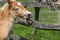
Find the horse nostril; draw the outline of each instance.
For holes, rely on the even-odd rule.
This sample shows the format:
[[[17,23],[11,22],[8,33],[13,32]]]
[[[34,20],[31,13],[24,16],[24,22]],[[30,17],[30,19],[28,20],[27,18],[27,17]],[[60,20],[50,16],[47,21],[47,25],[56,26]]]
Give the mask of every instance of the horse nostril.
[[[31,15],[32,14],[28,14],[29,18]]]

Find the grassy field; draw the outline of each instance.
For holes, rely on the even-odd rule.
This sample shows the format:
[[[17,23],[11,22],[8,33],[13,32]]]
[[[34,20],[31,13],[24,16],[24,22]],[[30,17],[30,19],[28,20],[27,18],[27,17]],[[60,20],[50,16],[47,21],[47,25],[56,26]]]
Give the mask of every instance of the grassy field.
[[[38,29],[37,28],[36,33],[33,37],[32,32],[34,28],[31,26],[26,26],[18,24],[15,24],[13,30],[14,35],[16,35],[21,36],[25,38],[29,38],[31,40],[60,40],[60,31],[47,30]],[[49,14],[51,13],[48,13],[44,14],[40,14],[40,18],[39,19],[51,17],[47,20],[39,20],[39,22],[51,24],[54,23],[52,24],[57,23],[57,14],[55,13]],[[27,9],[32,12],[34,12],[34,8],[30,7],[27,8]],[[41,11],[44,11],[42,12],[46,11],[51,10],[46,8],[41,8]],[[28,1],[26,0],[17,0],[20,1]],[[56,20],[51,20],[54,19]]]

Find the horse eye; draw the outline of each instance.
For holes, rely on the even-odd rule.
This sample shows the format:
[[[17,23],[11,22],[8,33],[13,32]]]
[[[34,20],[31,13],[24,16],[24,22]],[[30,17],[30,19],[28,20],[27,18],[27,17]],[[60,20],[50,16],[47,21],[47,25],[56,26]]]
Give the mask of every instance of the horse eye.
[[[20,9],[18,8],[14,9],[16,10]]]

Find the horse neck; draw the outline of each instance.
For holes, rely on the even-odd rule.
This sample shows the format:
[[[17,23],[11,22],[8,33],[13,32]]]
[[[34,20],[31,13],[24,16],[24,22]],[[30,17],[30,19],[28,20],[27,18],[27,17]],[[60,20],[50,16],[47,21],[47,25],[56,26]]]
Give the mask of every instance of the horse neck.
[[[8,7],[7,6],[3,11],[2,9],[1,16],[8,16],[9,12]]]
[[[1,9],[0,17],[1,15],[0,19],[7,20],[7,19],[10,20],[11,19],[11,15],[9,14],[11,14],[9,8],[8,10],[8,6],[6,6],[2,11]]]

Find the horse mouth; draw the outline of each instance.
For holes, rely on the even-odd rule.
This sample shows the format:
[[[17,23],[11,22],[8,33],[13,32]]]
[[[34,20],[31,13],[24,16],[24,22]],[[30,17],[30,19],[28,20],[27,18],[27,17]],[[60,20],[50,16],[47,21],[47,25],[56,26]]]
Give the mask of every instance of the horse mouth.
[[[27,24],[31,25],[33,23],[32,19],[32,15],[30,13],[29,15],[25,15],[24,18],[25,19],[26,19]]]
[[[27,18],[26,20],[27,20],[28,25],[32,25],[33,22],[31,18]]]
[[[32,25],[33,21],[32,20],[32,16],[25,16],[20,18],[19,16],[16,20],[16,23],[21,24],[23,24],[26,25],[24,24],[28,25]]]

